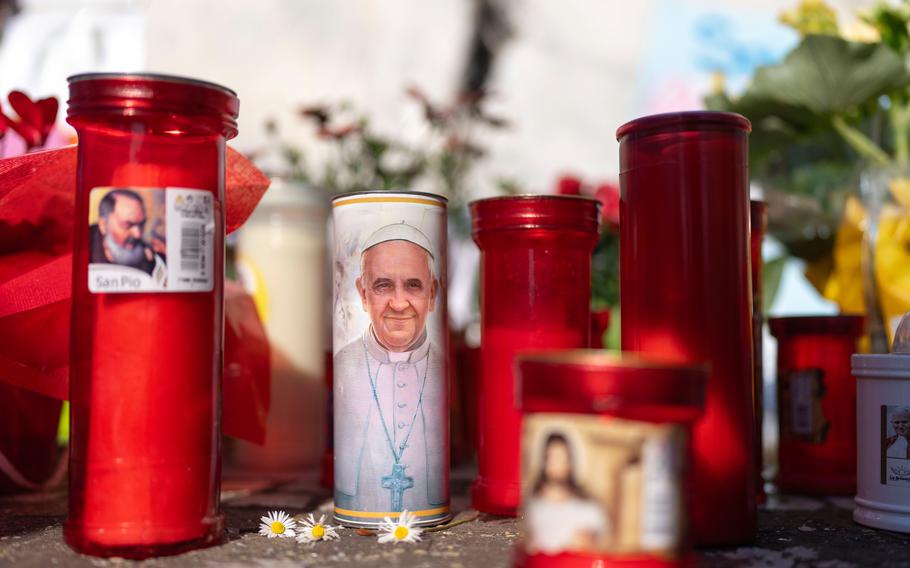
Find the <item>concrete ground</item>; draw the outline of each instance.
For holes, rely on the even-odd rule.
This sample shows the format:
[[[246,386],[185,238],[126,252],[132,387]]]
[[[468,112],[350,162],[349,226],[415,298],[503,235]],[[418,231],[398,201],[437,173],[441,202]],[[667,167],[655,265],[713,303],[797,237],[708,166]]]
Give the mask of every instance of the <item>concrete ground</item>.
[[[282,509],[294,515],[329,508],[328,494],[319,488],[314,475],[288,481],[268,481],[253,479],[226,479],[222,497],[227,529],[226,542],[222,545],[177,556],[143,561],[143,567],[249,567],[276,568],[309,566],[412,567],[492,568],[510,565],[511,550],[520,532],[515,520],[478,515],[469,509],[468,474],[453,480],[453,504],[458,515],[455,519],[468,521],[446,530],[424,534],[423,542],[413,545],[378,545],[375,536],[362,536],[349,529],[341,530],[341,540],[310,545],[298,544],[290,539],[268,539],[257,535],[259,517],[270,509]],[[743,566],[844,568],[854,566],[898,567],[910,565],[910,536],[873,530],[854,524],[851,519],[852,499],[840,498],[821,500],[796,497],[773,498],[759,512],[759,535],[753,546],[700,551],[702,566]],[[76,554],[63,543],[61,526],[66,514],[65,494],[61,491],[43,495],[25,495],[0,498],[0,566],[31,567],[106,567],[134,563],[123,559],[98,559]]]

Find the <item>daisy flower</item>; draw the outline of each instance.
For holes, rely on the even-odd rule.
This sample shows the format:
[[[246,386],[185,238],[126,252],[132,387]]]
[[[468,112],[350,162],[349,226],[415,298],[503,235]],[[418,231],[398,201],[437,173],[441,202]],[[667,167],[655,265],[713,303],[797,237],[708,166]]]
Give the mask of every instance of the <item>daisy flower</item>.
[[[297,535],[297,541],[301,543],[312,543],[317,541],[338,539],[340,535],[335,531],[340,527],[336,527],[325,524],[325,514],[321,515],[318,521],[316,521],[313,514],[309,514],[307,519],[300,522],[302,526]]]
[[[261,517],[259,534],[271,538],[294,538],[296,535],[297,522],[283,511],[272,511],[266,516]]]
[[[406,510],[401,512],[397,522],[393,522],[389,516],[385,517],[383,522],[379,528],[378,543],[385,543],[392,542],[396,543],[401,542],[415,543],[421,540],[420,536],[422,530],[414,526],[417,519],[413,514]]]

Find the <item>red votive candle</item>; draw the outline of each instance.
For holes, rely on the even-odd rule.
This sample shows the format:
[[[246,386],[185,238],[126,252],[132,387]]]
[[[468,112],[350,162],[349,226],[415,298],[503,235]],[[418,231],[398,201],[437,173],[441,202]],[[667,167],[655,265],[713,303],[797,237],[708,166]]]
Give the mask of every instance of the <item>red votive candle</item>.
[[[590,277],[591,257],[599,231],[599,202],[587,198],[549,195],[528,195],[485,199],[471,203],[472,234],[481,251],[480,299],[481,305],[481,329],[479,406],[478,475],[473,485],[473,505],[479,511],[502,515],[515,515],[520,502],[520,414],[515,404],[515,355],[523,350],[547,348],[582,348],[588,346],[590,331]]]
[[[750,255],[753,321],[753,367],[754,373],[755,439],[757,500],[762,503],[766,498],[763,475],[763,418],[764,414],[763,377],[763,351],[762,346],[764,317],[763,312],[763,274],[762,243],[768,224],[767,206],[763,201],[754,200],[750,201]]]
[[[631,356],[617,357],[595,350],[569,350],[524,354],[517,358],[520,377],[519,397],[524,416],[522,447],[523,519],[522,538],[516,552],[516,567],[589,568],[617,565],[663,567],[694,565],[695,558],[688,532],[688,466],[691,452],[690,427],[702,409],[707,371],[705,367],[668,365]]]
[[[769,321],[772,333],[778,341],[777,392],[779,427],[779,444],[777,485],[781,491],[817,495],[854,495],[856,491],[857,443],[856,385],[851,372],[851,355],[857,351],[857,343],[863,332],[863,316],[811,316],[774,318]]]
[[[695,540],[697,545],[731,545],[753,540],[756,530],[755,437],[751,299],[749,268],[749,207],[747,157],[747,138],[751,124],[740,115],[713,112],[690,112],[647,116],[619,127],[621,197],[620,206],[622,349],[645,353],[681,363],[708,363],[710,367],[705,413],[694,427],[693,500],[692,518]]]
[[[76,128],[79,140],[74,241],[70,395],[71,405],[71,442],[69,472],[69,515],[64,528],[65,539],[72,548],[91,555],[137,558],[171,554],[219,542],[224,528],[219,508],[221,383],[222,374],[225,140],[236,135],[237,97],[231,90],[209,83],[176,77],[136,74],[90,74],[71,77],[68,121]]]

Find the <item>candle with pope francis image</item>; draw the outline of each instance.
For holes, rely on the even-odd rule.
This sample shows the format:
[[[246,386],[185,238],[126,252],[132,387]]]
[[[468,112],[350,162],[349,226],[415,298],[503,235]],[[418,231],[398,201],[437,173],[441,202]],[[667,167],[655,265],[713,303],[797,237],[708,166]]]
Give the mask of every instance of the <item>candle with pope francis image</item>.
[[[333,270],[334,506],[335,521],[351,527],[378,527],[385,517],[398,518],[405,509],[415,515],[418,525],[433,525],[449,520],[449,460],[446,307],[446,199],[436,195],[405,191],[373,191],[342,194],[332,201],[334,233]]]

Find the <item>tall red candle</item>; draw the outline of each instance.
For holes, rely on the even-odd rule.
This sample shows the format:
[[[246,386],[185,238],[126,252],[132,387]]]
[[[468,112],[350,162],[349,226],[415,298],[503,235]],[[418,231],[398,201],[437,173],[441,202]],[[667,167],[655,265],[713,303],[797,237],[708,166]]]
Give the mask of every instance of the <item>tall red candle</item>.
[[[754,539],[756,524],[751,299],[749,276],[749,206],[747,160],[748,120],[736,114],[705,112],[687,112],[642,117],[621,127],[616,134],[620,142],[621,196],[621,273],[622,349],[647,353],[682,363],[708,363],[711,368],[704,416],[694,428],[693,528],[697,545],[730,545]]]
[[[79,136],[71,341],[71,429],[69,515],[64,531],[67,543],[78,551],[94,555],[138,558],[175,553],[219,541],[224,528],[219,508],[221,383],[222,370],[225,140],[236,135],[238,100],[232,91],[210,83],[159,75],[89,74],[70,78],[69,120]]]
[[[481,250],[481,331],[479,407],[478,475],[473,485],[473,504],[476,509],[492,514],[515,515],[520,502],[520,435],[521,417],[515,403],[515,355],[524,350],[546,348],[587,348],[590,332],[590,274],[591,256],[599,231],[599,204],[596,200],[570,196],[530,195],[484,199],[471,204],[473,238]]]
[[[781,491],[819,495],[854,495],[856,491],[857,456],[857,429],[856,384],[851,372],[851,355],[857,351],[857,342],[863,331],[864,319],[860,316],[810,316],[775,318],[770,319],[771,331],[778,341],[777,390],[779,426],[779,464],[777,484]]]
[[[763,433],[764,397],[762,333],[764,321],[763,308],[763,274],[762,245],[768,222],[767,203],[753,199],[750,203],[750,256],[753,320],[753,355],[755,426],[755,439],[757,498],[759,502],[764,502],[766,495],[764,490],[763,467]]]

